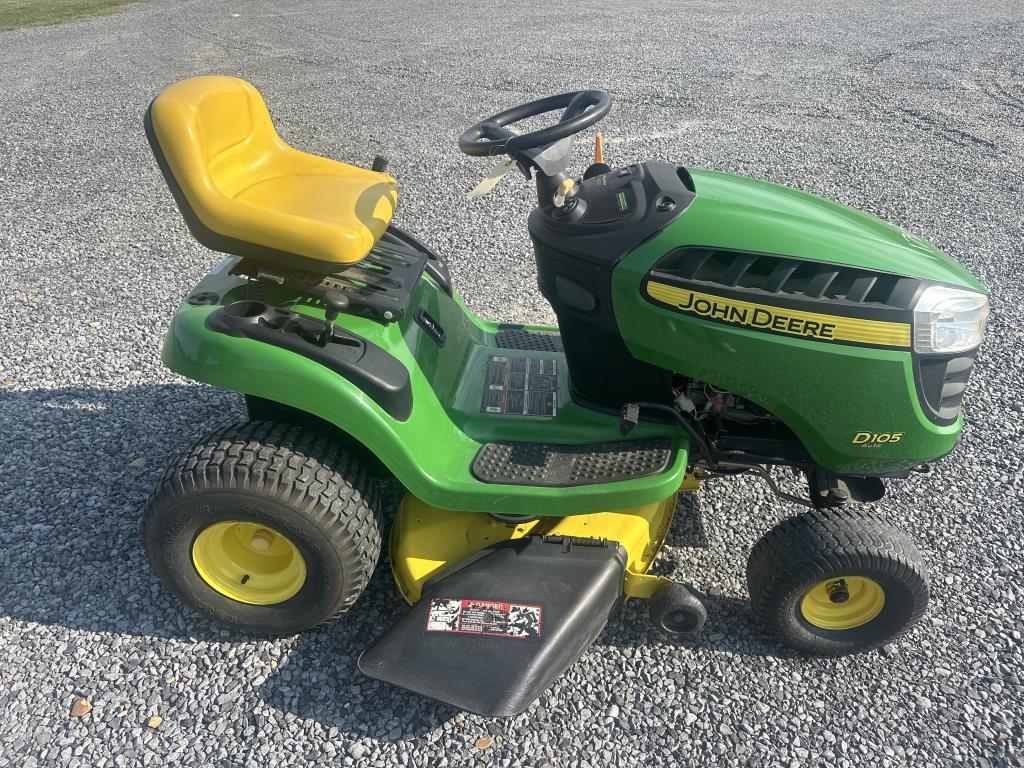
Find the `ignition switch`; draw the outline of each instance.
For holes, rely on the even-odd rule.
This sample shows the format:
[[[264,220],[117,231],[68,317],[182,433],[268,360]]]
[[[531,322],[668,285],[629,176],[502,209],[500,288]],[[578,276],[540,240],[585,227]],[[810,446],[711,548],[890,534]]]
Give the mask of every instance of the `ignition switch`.
[[[576,204],[577,185],[573,179],[565,179],[559,185],[552,201],[555,208],[562,209],[562,212],[569,210]]]

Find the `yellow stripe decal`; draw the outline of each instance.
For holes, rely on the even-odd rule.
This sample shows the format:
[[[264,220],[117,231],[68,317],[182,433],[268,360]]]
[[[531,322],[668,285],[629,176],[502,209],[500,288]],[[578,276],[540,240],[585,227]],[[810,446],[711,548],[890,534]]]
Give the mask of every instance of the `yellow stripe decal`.
[[[650,297],[681,312],[744,327],[825,341],[848,342],[894,347],[911,347],[911,329],[909,324],[864,319],[802,311],[738,300],[650,281],[647,286],[647,292]]]

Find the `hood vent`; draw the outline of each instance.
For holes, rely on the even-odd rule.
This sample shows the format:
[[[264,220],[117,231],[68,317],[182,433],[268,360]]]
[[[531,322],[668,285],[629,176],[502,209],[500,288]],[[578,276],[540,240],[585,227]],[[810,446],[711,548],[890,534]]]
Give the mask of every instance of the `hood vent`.
[[[762,292],[796,300],[822,300],[850,305],[909,310],[919,287],[919,280],[890,273],[775,255],[700,247],[688,247],[668,253],[652,270],[651,278],[667,278],[691,284],[742,292]]]

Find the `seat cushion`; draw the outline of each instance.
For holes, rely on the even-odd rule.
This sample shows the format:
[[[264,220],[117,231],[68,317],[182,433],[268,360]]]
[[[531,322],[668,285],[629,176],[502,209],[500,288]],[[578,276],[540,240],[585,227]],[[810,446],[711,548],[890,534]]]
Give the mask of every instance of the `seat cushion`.
[[[147,132],[162,170],[195,236],[210,248],[257,259],[270,265],[329,273],[363,258],[387,228],[397,202],[397,185],[391,176],[304,153],[289,146],[276,133],[261,95],[247,82],[230,77],[198,77],[171,85],[152,103],[147,118]]]
[[[395,184],[365,178],[362,174],[345,173],[334,175],[315,175],[299,174],[275,177],[261,181],[243,190],[234,199],[259,210],[271,220],[264,221],[264,226],[278,228],[285,237],[290,236],[302,251],[314,257],[332,261],[351,262],[362,258],[385,231],[392,217],[395,199]]]

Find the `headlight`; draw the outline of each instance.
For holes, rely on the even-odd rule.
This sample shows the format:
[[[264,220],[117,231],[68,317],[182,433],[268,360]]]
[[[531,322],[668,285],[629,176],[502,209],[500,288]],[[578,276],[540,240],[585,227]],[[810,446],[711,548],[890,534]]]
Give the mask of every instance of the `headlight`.
[[[971,291],[936,285],[927,288],[922,294],[914,308],[914,350],[920,353],[958,353],[974,348],[981,342],[989,312],[989,303],[986,295]]]

